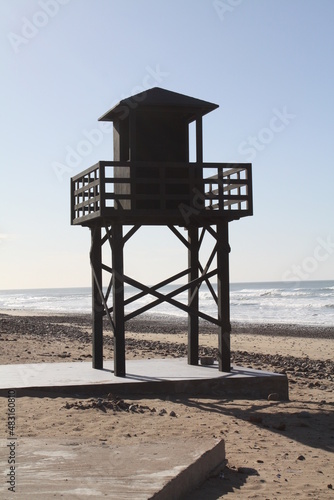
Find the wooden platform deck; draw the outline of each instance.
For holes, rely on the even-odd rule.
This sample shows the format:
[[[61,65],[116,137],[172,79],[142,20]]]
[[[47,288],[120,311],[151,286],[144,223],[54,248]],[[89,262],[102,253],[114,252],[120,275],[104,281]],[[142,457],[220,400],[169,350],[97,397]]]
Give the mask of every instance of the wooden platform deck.
[[[103,226],[106,220],[109,223],[159,225],[173,224],[183,226],[194,224],[198,226],[211,225],[222,219],[229,221],[253,215],[251,164],[206,163],[144,162],[101,161],[71,179],[71,225],[96,226]]]

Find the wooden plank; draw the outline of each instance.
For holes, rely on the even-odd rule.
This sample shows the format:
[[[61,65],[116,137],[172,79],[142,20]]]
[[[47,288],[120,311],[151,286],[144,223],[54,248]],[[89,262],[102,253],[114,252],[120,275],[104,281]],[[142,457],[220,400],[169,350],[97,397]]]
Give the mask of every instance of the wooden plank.
[[[123,245],[136,233],[139,228],[140,230],[141,225],[140,224],[136,224],[124,235],[123,240]]]
[[[104,270],[110,273],[112,273],[112,269],[111,267],[106,265],[102,263],[101,266],[102,270]]]
[[[82,194],[90,189],[91,189],[99,185],[100,183],[100,179],[97,179],[92,182],[74,190],[73,194],[75,195],[79,195]]]
[[[77,210],[85,207],[88,208],[90,204],[97,203],[100,201],[100,197],[98,196],[97,196],[90,198],[85,200],[85,201],[78,203],[74,205],[74,209]]]
[[[95,284],[99,293],[99,296],[103,305],[104,309],[102,314],[107,316],[111,326],[114,333],[115,329],[115,328],[113,320],[110,315],[106,301],[106,299],[103,294],[103,290],[101,284],[100,284],[98,279],[95,278],[95,270],[93,266],[92,268],[92,272],[95,280]],[[103,269],[103,263],[100,268]]]
[[[246,195],[232,195],[228,197],[226,197],[227,199],[224,198],[224,206],[227,206],[246,201],[248,201],[248,196]]]
[[[142,209],[138,212],[137,210],[120,210],[113,207],[105,207],[103,217],[100,210],[93,213],[78,216],[72,221],[72,225],[78,225],[90,227],[97,225],[103,226],[107,220],[108,224],[121,223],[124,225],[132,225],[138,223],[142,225],[152,226],[178,225],[182,227],[188,227],[183,217],[179,210],[159,210],[158,213],[148,209]],[[231,221],[252,215],[251,207],[246,207],[241,209],[235,208],[230,210],[226,209],[222,211],[217,209],[220,205],[216,204],[216,209],[208,206],[196,215],[196,224],[200,227],[207,227],[208,224],[216,224],[218,219]],[[234,200],[232,206],[238,204],[238,200]],[[245,203],[249,203],[248,199]]]
[[[131,182],[130,178],[129,177],[125,177],[118,176],[114,177],[105,177],[105,182],[111,184],[121,183],[130,184]]]
[[[100,217],[100,211],[96,211],[96,212],[80,216],[81,217],[77,217],[73,220],[73,224],[79,224],[86,223],[90,221],[92,221],[94,228],[96,225],[96,219]]]
[[[130,169],[134,169],[145,166],[152,166],[158,168],[168,168],[177,170],[183,167],[190,168],[200,161],[202,169],[208,169],[229,168],[223,175],[232,175],[232,173],[236,173],[240,170],[250,171],[251,165],[250,163],[233,163],[211,162],[207,162],[203,163],[199,158],[196,162],[165,162],[143,161],[101,161],[72,177],[73,182],[81,179],[85,176],[90,174],[95,170],[97,170],[102,167],[125,167]],[[230,166],[235,165],[234,168]]]
[[[199,112],[196,117],[196,163],[199,164],[203,162],[203,131],[202,120],[202,116]]]
[[[219,179],[224,178],[230,175],[237,173],[241,171],[244,171],[244,168],[233,168],[235,169],[231,169],[225,172],[221,172],[212,176],[208,177],[205,177],[204,180],[205,182],[209,180],[214,180],[219,181]]]
[[[167,302],[188,313],[194,312],[186,305],[180,302],[173,299],[172,297],[186,290],[189,286],[189,284],[184,285],[166,295],[164,295],[141,283],[127,276],[124,276],[124,282],[131,285],[144,291],[148,294],[155,296],[158,300],[154,301],[150,304],[146,305],[141,308],[126,315],[126,321],[133,318],[142,313],[156,306],[163,302]],[[198,315],[203,319],[219,326],[220,324],[219,320],[212,317],[199,311],[198,310]],[[206,275],[208,279],[213,276],[217,274],[217,268]],[[196,283],[200,283],[204,280],[204,276],[196,280]]]
[[[181,278],[190,273],[190,269],[185,269],[187,270],[182,271],[151,287],[149,288],[152,290],[156,290],[169,284],[176,280]],[[125,306],[141,298],[146,295],[147,295],[147,292],[141,292],[125,300],[124,304]]]
[[[214,290],[213,286],[212,286],[210,281],[206,278],[205,277],[205,281],[208,287],[215,302],[218,306],[218,298],[216,292]],[[199,262],[199,268],[202,274],[203,274],[204,271],[202,266]]]
[[[205,228],[214,239],[217,239],[217,232],[210,226],[206,226]]]
[[[100,163],[99,165],[100,187],[99,192],[100,190],[100,204],[101,216],[105,215],[104,214],[105,206],[105,185],[106,187],[105,178],[105,168]]]
[[[104,221],[104,227],[106,234],[102,237],[101,244],[104,245],[108,240],[111,250],[112,248],[112,238],[111,229]]]
[[[109,297],[112,290],[112,274],[111,274],[109,282],[105,295],[105,300],[107,304]],[[107,310],[105,312],[107,315]]]
[[[252,181],[252,172],[251,165],[249,166],[248,175],[249,186],[248,189],[248,207],[249,215],[253,215],[253,200]]]
[[[210,197],[210,195],[218,195],[221,191],[222,190],[224,192],[230,192],[231,190],[246,186],[246,184],[240,183],[232,183],[234,184],[225,185],[221,188],[223,189],[215,189],[204,193],[205,197]]]
[[[76,175],[72,177],[72,180],[75,181],[79,180],[93,172],[94,170],[98,170],[99,168],[99,164],[102,162],[99,162],[97,163],[83,171]]]
[[[173,225],[168,225],[168,227],[178,238],[185,246],[189,249],[190,244],[189,243]]]
[[[74,219],[75,221],[76,216],[75,207],[74,209],[75,202],[74,191],[75,183],[71,178],[71,190],[70,194],[71,198],[71,224],[73,224]]]
[[[225,168],[229,169],[237,167],[240,168],[247,170],[250,166],[251,168],[251,163],[235,162],[231,163],[221,162],[207,162],[203,163],[203,168],[211,169],[220,168]]]

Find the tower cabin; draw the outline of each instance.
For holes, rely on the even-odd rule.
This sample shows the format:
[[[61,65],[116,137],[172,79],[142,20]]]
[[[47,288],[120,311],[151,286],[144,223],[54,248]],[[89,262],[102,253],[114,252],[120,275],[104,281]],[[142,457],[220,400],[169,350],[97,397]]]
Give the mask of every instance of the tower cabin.
[[[252,215],[251,164],[203,163],[202,117],[216,109],[218,105],[159,88],[153,88],[123,100],[102,116],[99,121],[113,121],[114,161],[102,161],[72,178],[72,209],[71,224],[89,226],[98,224],[107,218],[110,222],[117,221],[124,224],[141,223],[147,225],[160,225],[173,224],[184,226],[195,223],[201,226],[215,222],[219,218],[230,220]],[[195,139],[196,162],[189,162],[189,125],[195,121],[196,134]]]
[[[205,115],[219,107],[212,103],[159,88],[154,88],[122,100],[98,120],[113,122],[114,160],[102,161],[71,178],[71,224],[89,227],[91,231],[92,305],[93,329],[93,368],[103,369],[103,316],[107,316],[114,332],[114,372],[116,376],[125,376],[125,322],[163,302],[176,306],[188,314],[188,364],[198,365],[199,351],[199,318],[212,322],[218,329],[218,356],[219,370],[230,372],[229,261],[228,222],[253,214],[251,164],[203,162],[202,120]],[[149,286],[125,275],[123,263],[123,249],[125,244],[142,225],[163,225],[168,227],[188,249],[188,268],[159,283]],[[199,310],[199,289],[204,282],[217,305],[217,316],[213,317]],[[200,261],[200,250],[206,231],[216,242],[208,260],[204,265]],[[149,294],[156,300],[127,314],[126,305]],[[195,161],[190,162],[189,145],[189,125],[195,121]],[[186,277],[188,282],[165,295],[160,288]],[[102,262],[104,244],[111,245],[112,265]],[[138,289],[139,293],[125,300],[124,285],[129,285]],[[174,297],[188,290],[188,303],[184,304]],[[102,273],[109,273],[110,281],[105,285]],[[189,235],[186,239],[177,227],[183,227]],[[124,235],[124,226],[134,226]],[[211,283],[211,278],[216,278],[216,289]]]

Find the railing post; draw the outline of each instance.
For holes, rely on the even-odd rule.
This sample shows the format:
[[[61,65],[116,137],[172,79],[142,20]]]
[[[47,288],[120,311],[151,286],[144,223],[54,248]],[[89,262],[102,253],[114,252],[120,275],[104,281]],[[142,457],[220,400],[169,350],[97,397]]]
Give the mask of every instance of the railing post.
[[[74,194],[76,183],[72,178],[70,183],[71,189],[70,197],[71,199],[71,223],[72,225],[76,217],[76,212],[75,207],[76,203],[75,200],[76,198]]]
[[[105,192],[105,162],[100,161],[98,165],[99,165],[99,170],[98,168],[99,174],[99,194],[100,208],[100,212],[101,216],[104,216],[105,212],[106,205]]]
[[[252,184],[252,170],[251,168],[252,164],[248,164],[246,165],[247,179],[247,193],[248,201],[247,206],[248,204],[249,215],[253,215],[253,203]]]

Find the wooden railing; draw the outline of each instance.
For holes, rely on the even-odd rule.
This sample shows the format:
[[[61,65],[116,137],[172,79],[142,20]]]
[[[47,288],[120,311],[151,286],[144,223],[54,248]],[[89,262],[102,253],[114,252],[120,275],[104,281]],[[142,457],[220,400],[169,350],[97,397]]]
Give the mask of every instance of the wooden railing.
[[[99,217],[115,219],[132,219],[146,216],[163,221],[164,216],[188,224],[192,217],[211,218],[222,217],[232,219],[252,215],[252,187],[251,164],[198,163],[132,162],[101,161],[71,179],[71,223],[88,225]]]

